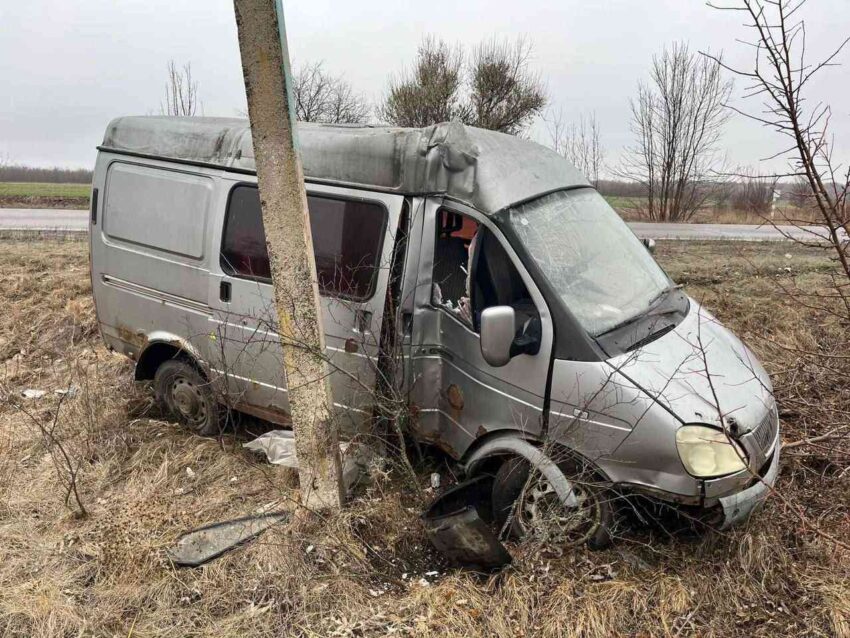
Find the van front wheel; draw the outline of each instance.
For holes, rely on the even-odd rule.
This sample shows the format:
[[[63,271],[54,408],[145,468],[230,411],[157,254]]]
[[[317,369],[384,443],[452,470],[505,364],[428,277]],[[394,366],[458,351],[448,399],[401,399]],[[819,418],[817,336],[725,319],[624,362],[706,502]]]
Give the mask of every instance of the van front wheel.
[[[544,476],[535,470],[529,478],[530,463],[525,458],[513,458],[502,464],[495,477],[492,492],[492,502],[495,521],[500,531],[504,530],[512,537],[538,540],[553,546],[573,546],[585,543],[591,549],[602,549],[611,544],[614,513],[610,495],[597,475],[580,460],[576,458],[563,459],[558,466],[572,485],[578,506],[574,508],[565,505]]]
[[[156,399],[165,411],[177,420],[203,436],[220,434],[220,418],[219,407],[209,383],[195,368],[185,361],[178,359],[172,359],[161,364],[156,371],[154,379],[154,388]]]

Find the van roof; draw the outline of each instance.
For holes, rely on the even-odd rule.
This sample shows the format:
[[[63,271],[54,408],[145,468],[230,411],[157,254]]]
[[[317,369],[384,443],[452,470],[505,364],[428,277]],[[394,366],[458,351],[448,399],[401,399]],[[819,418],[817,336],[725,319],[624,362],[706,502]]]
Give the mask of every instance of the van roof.
[[[573,165],[551,150],[533,142],[505,134],[450,122],[419,129],[369,126],[297,123],[297,135],[307,181],[359,186],[403,194],[443,194],[468,204],[485,213],[492,214],[506,207],[552,191],[589,184]],[[248,172],[256,171],[250,127],[247,120],[233,118],[146,116],[116,118],[108,126],[100,150],[207,164]]]

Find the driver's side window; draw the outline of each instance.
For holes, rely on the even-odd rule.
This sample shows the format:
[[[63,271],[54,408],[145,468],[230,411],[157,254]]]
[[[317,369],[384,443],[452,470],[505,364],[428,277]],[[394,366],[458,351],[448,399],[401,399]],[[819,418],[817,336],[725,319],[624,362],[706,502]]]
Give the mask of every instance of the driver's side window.
[[[515,266],[496,236],[485,227],[469,217],[443,208],[437,215],[437,235],[435,244],[432,295],[432,304],[446,310],[478,332],[482,310],[492,306],[507,305],[515,308],[518,333],[525,331],[539,317],[527,288]]]

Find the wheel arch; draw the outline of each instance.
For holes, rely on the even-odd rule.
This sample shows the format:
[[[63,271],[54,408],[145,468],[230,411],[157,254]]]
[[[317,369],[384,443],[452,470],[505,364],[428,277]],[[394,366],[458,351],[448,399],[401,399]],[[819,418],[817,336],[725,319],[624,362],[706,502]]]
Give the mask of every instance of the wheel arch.
[[[153,380],[157,370],[164,362],[173,359],[184,359],[193,365],[205,379],[208,379],[207,371],[197,351],[185,340],[173,335],[163,334],[152,334],[149,338],[147,344],[138,357],[135,368],[135,381]]]
[[[561,499],[567,506],[576,506],[577,502],[572,484],[553,460],[541,449],[539,441],[529,438],[523,433],[519,431],[500,431],[489,437],[476,446],[466,457],[464,464],[465,473],[469,476],[474,476],[482,470],[488,460],[505,456],[518,456],[524,458],[542,474],[546,477]]]

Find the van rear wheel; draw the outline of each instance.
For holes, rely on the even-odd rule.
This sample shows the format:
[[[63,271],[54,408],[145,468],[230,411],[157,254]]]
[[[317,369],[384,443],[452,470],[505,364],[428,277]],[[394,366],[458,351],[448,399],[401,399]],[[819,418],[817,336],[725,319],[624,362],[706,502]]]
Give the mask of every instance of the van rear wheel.
[[[172,359],[161,364],[156,371],[154,379],[155,398],[168,414],[200,435],[207,436],[220,434],[220,410],[209,383],[194,367],[184,360]]]
[[[567,547],[586,543],[590,549],[602,549],[611,544],[614,513],[610,495],[597,475],[580,460],[571,458],[557,464],[571,484],[579,507],[568,507],[561,500],[546,478],[537,470],[529,477],[530,464],[526,459],[517,457],[504,462],[495,476],[492,492],[492,499],[494,518],[500,532],[505,529],[512,538],[525,538],[538,540],[552,546]]]

